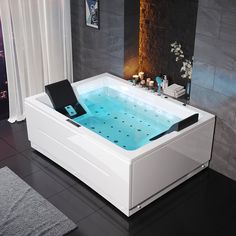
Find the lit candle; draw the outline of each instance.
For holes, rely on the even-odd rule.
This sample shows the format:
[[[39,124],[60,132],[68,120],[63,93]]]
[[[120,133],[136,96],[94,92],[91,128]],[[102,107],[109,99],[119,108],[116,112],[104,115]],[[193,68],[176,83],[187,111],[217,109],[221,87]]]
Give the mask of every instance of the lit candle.
[[[151,78],[147,78],[146,81],[146,86],[149,86],[149,82],[151,81]]]
[[[149,90],[149,83],[151,80],[151,78],[147,78],[146,81],[146,86]]]
[[[133,75],[133,79],[137,80],[135,81],[139,80],[139,75]]]
[[[139,72],[139,74],[138,74],[141,80],[145,79],[144,78],[144,72]]]
[[[154,87],[154,81],[150,80],[152,81],[149,81],[149,87]]]
[[[136,85],[138,83],[139,79],[139,75],[134,75],[132,76],[133,78],[133,85]]]
[[[143,78],[143,81],[142,79],[140,83],[143,87],[146,83],[146,82]]]
[[[154,92],[154,81],[151,80],[150,82],[149,80],[148,89]]]

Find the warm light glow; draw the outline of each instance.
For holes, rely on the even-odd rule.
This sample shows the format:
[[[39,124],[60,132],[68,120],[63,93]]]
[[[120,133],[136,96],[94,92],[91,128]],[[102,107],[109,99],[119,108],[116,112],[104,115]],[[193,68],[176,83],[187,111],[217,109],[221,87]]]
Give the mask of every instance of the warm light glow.
[[[156,36],[157,36],[157,32],[158,16],[156,7],[151,3],[151,1],[144,0],[140,0],[140,14],[139,37],[139,71],[144,71],[146,75],[147,75],[153,78],[154,77],[160,73],[159,68],[159,62],[158,64],[159,59],[157,55],[158,40]]]
[[[126,79],[130,79],[132,76],[134,74],[138,72],[138,63],[137,58],[133,57],[131,58],[127,60],[126,60],[124,68],[125,73],[126,77]]]
[[[146,34],[145,30],[144,21],[144,13],[143,9],[144,5],[144,1],[142,0],[140,0],[140,10],[139,33],[139,71],[143,71],[144,68],[143,67],[144,51],[145,51],[144,48],[145,44],[144,43],[144,37],[145,39],[144,35]]]

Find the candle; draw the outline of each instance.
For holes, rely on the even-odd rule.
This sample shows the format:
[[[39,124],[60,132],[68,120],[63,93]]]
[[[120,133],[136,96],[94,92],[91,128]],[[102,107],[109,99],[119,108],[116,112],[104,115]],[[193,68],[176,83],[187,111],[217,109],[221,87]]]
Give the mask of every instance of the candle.
[[[133,84],[134,86],[138,83],[139,79],[139,77],[140,76],[136,75],[131,76],[133,77]]]
[[[148,84],[148,89],[154,91],[154,81],[150,80]]]
[[[144,78],[144,72],[139,72],[139,74],[138,74],[141,80],[145,79]]]
[[[142,79],[140,83],[143,87],[146,83],[146,82],[143,78],[143,81]]]
[[[146,81],[146,86],[149,86],[149,82],[151,81],[151,78],[147,78]]]
[[[134,78],[137,82],[139,79],[139,75],[133,75],[133,80]]]
[[[146,80],[146,84],[147,88],[149,87],[149,83],[151,80],[151,78],[147,78]]]
[[[154,87],[154,81],[149,81],[149,87]]]

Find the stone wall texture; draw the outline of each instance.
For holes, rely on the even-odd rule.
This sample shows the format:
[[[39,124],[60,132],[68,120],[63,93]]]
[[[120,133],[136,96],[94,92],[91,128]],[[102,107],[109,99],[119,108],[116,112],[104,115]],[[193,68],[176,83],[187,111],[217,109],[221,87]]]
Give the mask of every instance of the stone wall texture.
[[[185,85],[187,81],[180,77],[180,69],[182,65],[181,63],[176,63],[174,55],[170,53],[170,44],[177,40],[182,46],[187,59],[192,59],[193,54],[195,34],[198,1],[196,0],[140,0],[140,34],[139,41],[140,39],[139,52],[139,70],[148,72],[151,77],[153,77],[161,73],[167,74],[172,80],[174,82]]]
[[[235,180],[236,180],[236,26],[236,0],[199,0],[199,7],[198,12],[194,56],[194,62],[192,83],[191,96],[191,104],[197,106],[215,114],[217,116],[212,158],[210,165],[211,168]]]

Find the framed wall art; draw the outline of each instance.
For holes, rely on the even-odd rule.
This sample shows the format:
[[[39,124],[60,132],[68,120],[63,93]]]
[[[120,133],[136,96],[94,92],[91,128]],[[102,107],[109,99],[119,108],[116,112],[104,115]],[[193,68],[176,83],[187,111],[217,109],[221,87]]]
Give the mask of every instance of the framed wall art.
[[[99,29],[99,0],[85,0],[85,15],[86,25],[93,28],[98,29]]]

